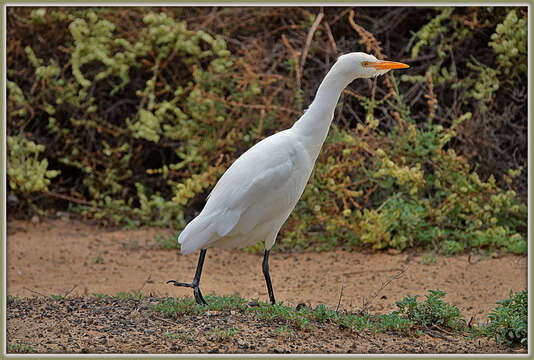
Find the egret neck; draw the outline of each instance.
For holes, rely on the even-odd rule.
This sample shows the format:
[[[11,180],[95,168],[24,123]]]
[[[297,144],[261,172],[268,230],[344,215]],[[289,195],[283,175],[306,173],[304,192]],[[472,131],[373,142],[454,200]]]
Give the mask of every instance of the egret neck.
[[[326,138],[333,118],[335,109],[342,91],[355,78],[349,77],[341,71],[337,71],[335,64],[322,81],[317,91],[315,98],[309,107],[292,128],[299,136],[305,147],[309,153],[311,158],[315,161]]]

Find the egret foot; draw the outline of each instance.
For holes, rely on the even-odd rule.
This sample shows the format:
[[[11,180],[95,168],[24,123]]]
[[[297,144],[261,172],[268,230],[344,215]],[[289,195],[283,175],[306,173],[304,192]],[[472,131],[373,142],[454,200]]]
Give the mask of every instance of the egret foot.
[[[206,252],[206,249],[201,249],[197,266],[196,272],[192,283],[187,283],[179,282],[175,280],[170,280],[166,283],[171,283],[175,286],[180,286],[193,288],[194,292],[194,296],[197,304],[207,305],[207,303],[203,297],[199,287],[199,284]]]
[[[269,272],[269,266],[268,261],[270,250],[265,250],[264,257],[262,264],[262,268],[263,272],[265,278],[269,296],[272,305],[276,304],[272,285],[272,284]]]
[[[191,283],[187,283],[179,282],[175,280],[170,280],[166,283],[171,283],[175,286],[180,286],[193,288],[194,290],[194,296],[197,304],[200,304],[207,305],[207,303],[203,297],[200,289],[198,285],[199,284]]]

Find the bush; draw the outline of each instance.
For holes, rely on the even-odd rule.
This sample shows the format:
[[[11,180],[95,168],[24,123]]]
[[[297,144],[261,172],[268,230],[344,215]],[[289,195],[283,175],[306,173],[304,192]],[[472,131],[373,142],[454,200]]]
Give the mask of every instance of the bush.
[[[396,305],[400,309],[392,313],[392,315],[405,319],[421,329],[427,329],[435,325],[439,328],[445,328],[455,330],[463,330],[466,326],[465,320],[460,310],[456,306],[445,303],[441,298],[445,296],[445,292],[438,290],[430,290],[428,295],[425,296],[426,300],[422,302],[417,301],[418,296],[408,296],[401,301],[397,301]]]
[[[510,292],[510,298],[502,301],[497,302],[498,306],[489,314],[489,325],[481,327],[482,333],[490,337],[494,338],[496,342],[509,345],[520,345],[526,348],[528,345],[528,292],[525,290],[514,293]]]
[[[30,195],[35,192],[48,192],[48,186],[53,178],[59,175],[61,171],[53,170],[48,170],[48,160],[45,158],[39,161],[39,155],[44,151],[45,146],[41,144],[37,144],[32,141],[27,139],[24,135],[20,134],[17,136],[8,136],[7,141],[8,153],[7,174],[9,178],[9,187],[26,198],[31,198]]]
[[[289,127],[313,97],[317,86],[339,51],[367,51],[383,57],[383,49],[414,66],[398,78],[395,72],[375,80],[354,82],[343,95],[331,130],[301,201],[281,231],[280,247],[328,249],[336,246],[386,248],[429,247],[451,254],[471,248],[526,253],[526,169],[526,100],[523,96],[526,58],[524,49],[526,8],[362,8],[354,15],[342,8],[326,8],[324,17],[309,46],[306,59],[302,59],[306,36],[320,9],[236,8],[172,8],[163,10],[138,8],[24,8],[8,9],[8,135],[23,147],[25,139],[43,147],[31,168],[41,170],[32,177],[43,185],[22,199],[45,210],[64,206],[102,222],[133,225],[149,224],[181,228],[202,208],[206,195],[232,161],[253,144],[276,131]],[[9,173],[8,194],[24,195],[13,174]],[[9,151],[8,162],[15,168],[23,167]],[[378,30],[384,27],[393,18],[388,36]],[[35,32],[47,39],[46,46],[35,37]]]

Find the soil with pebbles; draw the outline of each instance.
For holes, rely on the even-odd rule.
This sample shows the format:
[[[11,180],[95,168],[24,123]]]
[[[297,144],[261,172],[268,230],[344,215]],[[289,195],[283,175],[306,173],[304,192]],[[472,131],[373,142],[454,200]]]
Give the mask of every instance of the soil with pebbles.
[[[184,316],[177,319],[164,318],[161,314],[151,312],[151,305],[164,299],[153,297],[141,300],[108,298],[75,297],[58,300],[35,297],[11,301],[8,305],[8,343],[28,344],[38,353],[400,353],[506,353],[512,350],[485,339],[470,339],[441,332],[419,336],[401,336],[397,334],[361,332],[341,328],[333,324],[314,324],[312,330],[293,330],[284,326],[283,322],[259,320],[253,314],[243,311],[221,312],[216,315]]]
[[[29,346],[38,353],[513,353],[526,351],[498,345],[489,339],[468,339],[458,335],[436,332],[415,336],[351,331],[332,324],[314,324],[311,331],[286,329],[285,324],[257,319],[253,313],[235,311],[231,313],[223,312],[216,315],[185,316],[172,320],[151,311],[151,305],[169,297],[191,296],[191,289],[175,287],[165,284],[170,278],[189,282],[196,266],[196,255],[184,255],[175,250],[163,250],[158,247],[155,237],[173,235],[169,230],[152,228],[130,230],[106,228],[65,219],[29,222],[9,221],[7,232],[7,294],[17,297],[7,305],[7,333],[8,349],[15,349],[17,344]],[[444,300],[459,307],[466,318],[474,323],[485,322],[496,301],[507,298],[511,292],[527,288],[527,257],[498,254],[488,257],[444,257],[415,253],[379,253],[335,251],[319,253],[313,252],[282,252],[274,250],[270,259],[271,274],[277,300],[294,307],[301,303],[314,307],[320,304],[350,312],[359,311],[366,302],[366,310],[373,314],[389,313],[396,310],[395,302],[409,295],[424,295],[431,289],[439,289],[447,293]],[[203,292],[224,295],[238,293],[246,299],[268,300],[261,268],[262,254],[208,249],[201,284]],[[146,296],[143,300],[120,300],[92,296],[101,293],[112,295],[139,290]],[[62,295],[63,299],[53,299],[52,294]]]

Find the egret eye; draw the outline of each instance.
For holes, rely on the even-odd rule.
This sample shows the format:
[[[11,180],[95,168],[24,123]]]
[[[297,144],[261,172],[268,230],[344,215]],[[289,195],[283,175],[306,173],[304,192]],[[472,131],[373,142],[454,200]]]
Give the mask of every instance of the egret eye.
[[[364,67],[367,67],[369,64],[369,62],[367,61],[362,61],[361,65]]]

